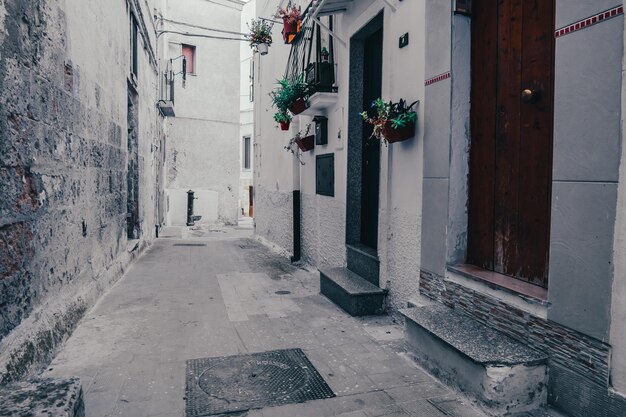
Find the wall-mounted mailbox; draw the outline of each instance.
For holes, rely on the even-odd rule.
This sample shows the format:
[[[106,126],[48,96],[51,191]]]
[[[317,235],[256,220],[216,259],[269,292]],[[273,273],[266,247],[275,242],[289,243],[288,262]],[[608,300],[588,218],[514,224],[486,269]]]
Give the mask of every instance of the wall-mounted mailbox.
[[[313,120],[315,124],[315,145],[328,145],[328,121],[327,117],[321,116],[314,116]]]
[[[331,154],[317,155],[316,158],[316,194],[334,197],[334,153],[329,153]]]

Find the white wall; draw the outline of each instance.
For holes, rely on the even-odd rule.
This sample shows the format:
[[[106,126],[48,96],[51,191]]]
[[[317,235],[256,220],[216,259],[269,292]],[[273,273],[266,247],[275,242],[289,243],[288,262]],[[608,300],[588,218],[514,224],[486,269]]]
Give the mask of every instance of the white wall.
[[[349,55],[347,48],[335,41],[335,59],[338,64],[337,82],[339,89],[337,105],[328,109],[329,143],[303,155],[304,166],[298,167],[302,197],[302,243],[304,259],[317,266],[332,265],[342,266],[345,262],[345,219],[346,205]],[[405,305],[406,300],[418,292],[418,271],[421,206],[423,113],[421,104],[417,111],[419,120],[416,137],[404,143],[382,146],[381,157],[379,243],[379,257],[381,261],[381,287],[389,281],[391,305],[395,308]],[[385,10],[384,35],[383,98],[396,101],[403,98],[409,101],[424,100],[424,24],[424,5],[420,2],[399,2],[395,12],[382,0],[354,1],[347,13],[339,15],[335,25],[337,34],[349,44],[350,38],[381,11]],[[293,189],[291,168],[293,158],[281,149],[290,136],[276,131],[272,117],[274,111],[269,106],[267,94],[286,69],[288,48],[276,37],[268,55],[261,58],[260,100],[265,100],[256,111],[258,128],[256,138],[261,147],[262,160],[257,179],[257,199],[266,201],[267,206],[256,207],[257,232],[269,238],[289,239],[270,234],[266,227],[281,220],[278,216],[291,216],[271,202],[285,203],[278,195]],[[335,152],[335,198],[320,196],[315,194],[315,155]],[[398,38],[407,31],[410,35],[410,44],[402,49],[398,49]],[[300,126],[310,122],[310,118],[300,117]],[[264,11],[259,10],[264,17],[274,10]],[[294,119],[293,130],[297,130],[298,122]]]
[[[254,52],[247,42],[241,42],[240,47],[240,136],[240,165],[241,166],[239,196],[239,213],[243,212],[247,217],[249,214],[249,187],[253,185],[253,170],[254,164],[253,160],[254,148],[253,144],[254,134],[254,102],[250,100],[250,95],[251,77],[253,74],[254,57]],[[256,0],[250,0],[243,8],[241,22],[241,33],[249,33],[248,23],[256,16]],[[250,136],[250,169],[243,169],[243,137]]]

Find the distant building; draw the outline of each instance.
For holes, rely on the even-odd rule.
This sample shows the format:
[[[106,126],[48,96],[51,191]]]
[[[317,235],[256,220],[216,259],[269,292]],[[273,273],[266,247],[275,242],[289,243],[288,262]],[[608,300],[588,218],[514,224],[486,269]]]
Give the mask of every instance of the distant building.
[[[240,106],[241,112],[240,119],[241,167],[239,197],[240,214],[250,217],[253,217],[253,196],[254,142],[254,90],[255,62],[253,58],[253,51],[247,42],[242,42],[240,46],[241,77],[240,90]],[[249,33],[248,23],[256,16],[256,0],[252,0],[243,6],[241,32],[244,33]]]
[[[461,1],[329,0],[325,2],[296,1],[304,13],[301,31],[289,46],[282,43],[282,22],[274,25],[274,42],[267,56],[256,56],[260,65],[255,80],[255,232],[322,270],[322,293],[352,312],[380,310],[383,306],[363,306],[349,295],[369,282],[386,298],[386,310],[395,315],[410,302],[421,305],[421,295],[548,355],[547,401],[573,416],[626,415],[626,263],[624,209],[623,97],[624,15],[622,2],[554,1],[529,2]],[[318,82],[315,72],[322,46],[331,49],[335,91],[318,91],[308,97],[309,108],[295,117],[288,132],[279,130],[272,117],[274,113],[268,94],[285,75],[292,82],[302,74],[310,74],[309,81]],[[415,134],[405,141],[387,144],[369,138],[372,129],[359,116],[376,99],[418,101]],[[282,147],[317,116],[327,117],[327,143],[316,141],[314,149],[301,154],[302,165]],[[257,15],[270,19],[280,1],[257,5]],[[535,400],[544,401],[546,393],[537,391]]]
[[[244,3],[238,0],[188,0],[186,1],[167,1],[163,7],[157,10],[158,29],[163,32],[160,42],[161,54],[160,69],[162,74],[173,73],[173,108],[175,115],[167,118],[167,156],[166,169],[167,225],[184,225],[187,221],[187,191],[194,191],[194,215],[202,216],[200,223],[236,224],[238,215],[240,164],[240,105],[239,100],[241,25],[241,11]],[[162,96],[170,99],[171,80],[164,81],[162,77]],[[183,56],[186,62],[186,76],[183,80]]]

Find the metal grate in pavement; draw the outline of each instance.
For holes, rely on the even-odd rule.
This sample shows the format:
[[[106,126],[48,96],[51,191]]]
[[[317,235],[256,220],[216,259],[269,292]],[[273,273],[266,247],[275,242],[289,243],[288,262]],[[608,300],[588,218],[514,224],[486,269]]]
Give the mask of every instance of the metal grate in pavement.
[[[331,398],[335,395],[301,349],[288,349],[234,356],[188,360],[186,374],[186,417],[200,417],[293,403],[301,403],[309,400]]]
[[[206,244],[202,243],[177,243],[172,246],[194,247],[203,247],[207,246]]]

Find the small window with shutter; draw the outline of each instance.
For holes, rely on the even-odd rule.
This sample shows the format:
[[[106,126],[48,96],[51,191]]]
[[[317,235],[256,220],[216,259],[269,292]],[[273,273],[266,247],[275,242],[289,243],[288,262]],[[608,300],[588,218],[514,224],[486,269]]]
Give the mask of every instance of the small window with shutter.
[[[182,44],[182,54],[186,60],[186,73],[194,75],[196,74],[196,47],[191,45]]]

